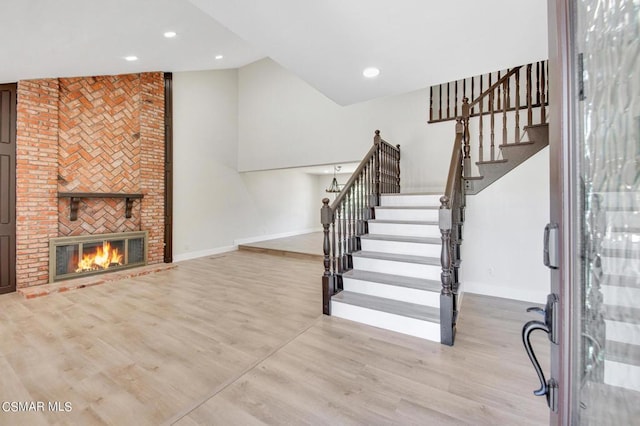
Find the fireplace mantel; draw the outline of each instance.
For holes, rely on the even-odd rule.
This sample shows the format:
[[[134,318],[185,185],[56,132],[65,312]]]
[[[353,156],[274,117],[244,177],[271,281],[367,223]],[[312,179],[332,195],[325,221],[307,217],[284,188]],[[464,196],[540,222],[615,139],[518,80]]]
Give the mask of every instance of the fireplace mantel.
[[[125,198],[125,218],[131,218],[131,213],[134,199],[142,199],[145,195],[141,193],[124,193],[80,192],[58,192],[58,198],[70,198],[70,220],[73,221],[77,220],[77,214],[80,198]]]

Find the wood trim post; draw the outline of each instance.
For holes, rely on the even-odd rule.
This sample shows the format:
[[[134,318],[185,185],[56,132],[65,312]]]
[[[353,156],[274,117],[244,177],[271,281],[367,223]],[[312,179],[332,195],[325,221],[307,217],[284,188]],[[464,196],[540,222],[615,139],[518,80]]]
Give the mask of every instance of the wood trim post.
[[[331,305],[330,303],[331,297],[334,293],[334,276],[331,270],[331,248],[329,232],[330,227],[333,221],[333,214],[329,204],[329,199],[325,197],[322,201],[323,205],[321,209],[321,223],[323,227],[323,258],[324,272],[322,277],[323,305],[323,314],[327,315],[331,315]]]
[[[452,212],[449,204],[450,200],[446,195],[440,198],[441,205],[439,211],[439,224],[441,235],[441,268],[442,266],[441,279],[442,287],[440,297],[440,315],[441,337],[441,343],[452,346],[454,341],[454,298],[452,282],[451,231],[452,225]]]

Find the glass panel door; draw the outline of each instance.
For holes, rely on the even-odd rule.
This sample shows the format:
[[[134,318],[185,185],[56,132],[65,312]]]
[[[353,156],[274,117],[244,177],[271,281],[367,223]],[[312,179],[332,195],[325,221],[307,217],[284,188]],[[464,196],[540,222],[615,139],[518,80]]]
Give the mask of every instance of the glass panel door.
[[[640,30],[640,0],[574,0],[574,61],[577,69],[573,124],[575,129],[574,148],[574,197],[571,210],[573,235],[571,248],[574,268],[570,294],[572,307],[570,331],[571,337],[571,415],[572,423],[593,425],[614,424],[637,424],[640,418]]]

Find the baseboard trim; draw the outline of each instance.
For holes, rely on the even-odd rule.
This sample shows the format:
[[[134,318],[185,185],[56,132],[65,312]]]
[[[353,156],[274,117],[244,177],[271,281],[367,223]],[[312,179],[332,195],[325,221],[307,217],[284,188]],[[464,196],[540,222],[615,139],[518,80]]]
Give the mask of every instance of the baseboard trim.
[[[173,262],[179,262],[198,258],[230,252],[238,250],[238,245],[232,246],[226,246],[209,249],[198,251],[179,254],[173,256]]]
[[[317,228],[310,228],[282,233],[258,236],[238,239],[234,241],[235,246],[269,240],[289,237],[311,233],[316,232],[321,232],[323,228],[319,227]]]
[[[464,290],[466,293],[470,293],[495,297],[529,302],[539,304],[545,304],[547,296],[549,289],[541,290],[526,290],[492,285],[478,282],[472,282],[465,279]]]

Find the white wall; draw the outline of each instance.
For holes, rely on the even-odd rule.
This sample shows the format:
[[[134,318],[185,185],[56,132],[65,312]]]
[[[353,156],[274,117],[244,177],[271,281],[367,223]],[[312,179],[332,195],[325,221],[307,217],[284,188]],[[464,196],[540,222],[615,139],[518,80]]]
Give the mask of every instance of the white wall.
[[[543,230],[549,219],[549,148],[547,147],[478,194],[467,197],[466,216],[463,233],[461,276],[460,280],[464,286],[464,290],[469,292],[528,301],[544,304],[550,289],[550,272],[543,264]]]
[[[401,143],[401,184],[403,192],[428,191],[441,191],[445,184],[454,136],[454,122],[427,124],[429,97],[428,89],[343,107],[337,105],[268,58],[249,65],[239,70],[239,151],[238,162],[240,170],[259,170],[272,168],[337,163],[361,159],[371,146],[373,130],[380,129],[384,138],[393,144]],[[468,197],[467,215],[461,272],[466,291],[538,302],[542,302],[549,289],[549,273],[541,264],[541,233],[548,220],[549,186],[548,150],[546,149],[478,195]],[[317,199],[313,209],[319,209]]]
[[[427,128],[429,93],[428,88],[406,94],[374,100],[344,107],[333,102],[290,72],[269,59],[264,59],[239,69],[239,150],[238,167],[240,171],[257,170],[359,161],[371,146],[375,129],[380,129],[384,139],[394,144],[402,144],[401,149],[412,154],[402,158],[404,189],[409,190],[435,185],[438,189],[443,188],[450,155],[447,145],[432,144],[434,137],[429,138]],[[453,129],[441,128],[447,134],[443,138],[453,140]]]
[[[238,141],[238,70],[182,72],[173,74],[174,152],[174,260],[181,260],[233,249],[238,240],[256,240],[272,235],[288,235],[319,227],[314,212],[318,202],[315,196],[316,180],[305,173],[297,171],[270,171],[243,173],[237,172]]]

